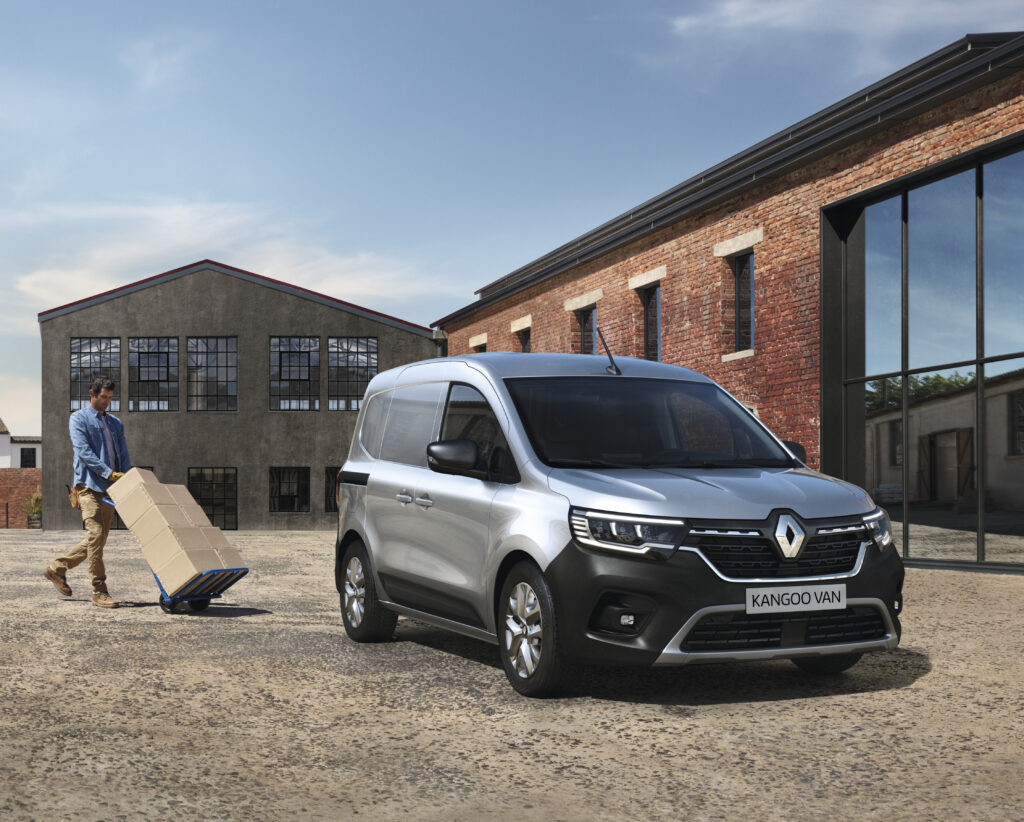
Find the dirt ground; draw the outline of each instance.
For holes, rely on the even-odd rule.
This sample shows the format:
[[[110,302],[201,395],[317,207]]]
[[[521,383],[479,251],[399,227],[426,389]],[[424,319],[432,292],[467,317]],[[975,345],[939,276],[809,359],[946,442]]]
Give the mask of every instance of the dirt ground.
[[[202,614],[167,615],[158,607],[156,585],[131,535],[115,533],[106,551],[110,590],[127,606],[113,611],[91,607],[84,565],[68,575],[75,595],[64,601],[41,573],[47,562],[81,537],[79,532],[0,532],[0,696],[0,818],[5,820],[302,819],[787,820],[1024,820],[1024,576],[909,569],[902,646],[894,652],[871,655],[845,675],[811,680],[786,661],[662,670],[588,670],[572,696],[543,702],[518,697],[507,684],[493,647],[402,619],[392,643],[360,647],[345,638],[333,584],[333,533],[229,533],[252,572]]]

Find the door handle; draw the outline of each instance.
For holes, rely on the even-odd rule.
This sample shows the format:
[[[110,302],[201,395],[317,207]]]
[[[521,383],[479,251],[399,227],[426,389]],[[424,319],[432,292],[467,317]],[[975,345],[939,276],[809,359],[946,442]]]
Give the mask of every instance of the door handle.
[[[429,496],[420,496],[415,499],[416,504],[421,506],[425,508],[429,508],[434,504],[432,500]]]
[[[413,496],[405,492],[401,492],[395,495],[395,499],[400,502],[403,506],[413,501]]]

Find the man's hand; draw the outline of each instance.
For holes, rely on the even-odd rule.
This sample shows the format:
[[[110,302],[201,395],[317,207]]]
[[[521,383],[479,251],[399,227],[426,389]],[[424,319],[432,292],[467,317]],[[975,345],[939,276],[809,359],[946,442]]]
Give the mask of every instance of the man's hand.
[[[113,471],[108,478],[111,483],[116,482],[124,476],[123,472]]]

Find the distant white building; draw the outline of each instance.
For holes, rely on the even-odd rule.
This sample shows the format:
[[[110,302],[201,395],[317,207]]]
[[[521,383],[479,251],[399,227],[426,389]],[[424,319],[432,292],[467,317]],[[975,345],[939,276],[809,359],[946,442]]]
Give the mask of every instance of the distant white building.
[[[20,437],[12,436],[3,422],[0,418],[0,469],[9,468],[40,468],[42,464],[41,457],[42,437]]]

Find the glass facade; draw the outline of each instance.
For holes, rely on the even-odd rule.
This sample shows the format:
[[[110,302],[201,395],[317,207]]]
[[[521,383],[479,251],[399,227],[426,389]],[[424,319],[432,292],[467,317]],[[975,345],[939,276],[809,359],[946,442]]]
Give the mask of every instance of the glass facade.
[[[237,384],[238,376],[237,361],[237,337],[187,337],[187,399],[189,411],[238,411]]]
[[[116,384],[109,407],[110,412],[118,412],[120,408],[121,386],[121,338],[93,337],[71,337],[70,342],[70,410],[75,411],[90,405],[89,386],[95,377],[105,375]]]
[[[271,410],[320,410],[320,339],[316,337],[270,337],[270,376],[269,389]]]
[[[362,401],[368,383],[378,372],[378,337],[328,337],[328,409],[333,411],[340,410],[359,411]]]
[[[128,339],[129,358],[129,411],[178,411],[178,339],[174,337],[146,337]]]
[[[945,562],[1024,563],[1024,264],[1017,248],[1024,229],[1024,151],[971,164],[920,184],[908,183],[901,191],[877,202],[844,207],[838,221],[845,245],[841,338],[843,351],[842,442],[843,476],[864,486],[890,513],[907,558]]]

